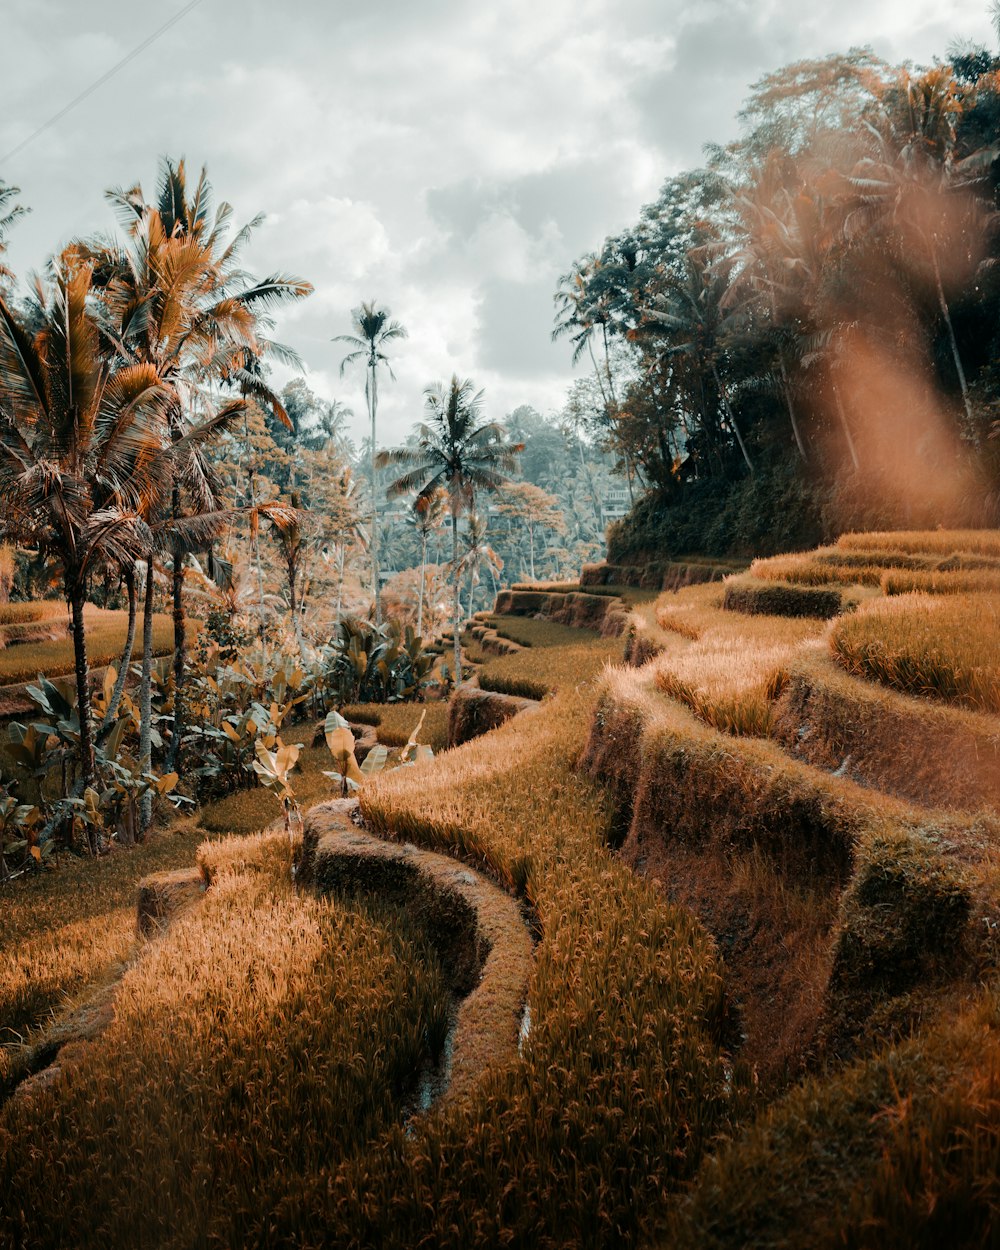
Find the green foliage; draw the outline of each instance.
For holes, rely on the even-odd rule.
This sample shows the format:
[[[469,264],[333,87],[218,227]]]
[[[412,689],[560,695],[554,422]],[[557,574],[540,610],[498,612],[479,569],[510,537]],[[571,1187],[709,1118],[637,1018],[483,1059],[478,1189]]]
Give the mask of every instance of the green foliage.
[[[391,620],[380,626],[349,618],[343,618],[332,641],[323,649],[313,667],[313,680],[317,691],[326,703],[382,703],[415,699],[429,682],[435,659],[412,628]]]
[[[809,483],[789,464],[764,467],[754,475],[734,482],[712,477],[688,483],[682,492],[671,490],[645,495],[626,517],[608,527],[608,562],[627,565],[652,560],[675,560],[696,552],[702,556],[756,556],[801,549],[832,537],[823,513],[827,498],[824,488]]]

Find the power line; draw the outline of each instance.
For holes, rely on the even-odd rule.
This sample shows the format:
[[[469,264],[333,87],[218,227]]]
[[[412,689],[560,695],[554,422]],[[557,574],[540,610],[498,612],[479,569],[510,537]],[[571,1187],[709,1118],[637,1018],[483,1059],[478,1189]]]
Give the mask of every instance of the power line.
[[[4,165],[80,103],[101,87],[121,69],[144,51],[162,35],[191,11],[202,0],[192,0],[170,18],[67,104],[10,151],[0,158],[0,168]]]

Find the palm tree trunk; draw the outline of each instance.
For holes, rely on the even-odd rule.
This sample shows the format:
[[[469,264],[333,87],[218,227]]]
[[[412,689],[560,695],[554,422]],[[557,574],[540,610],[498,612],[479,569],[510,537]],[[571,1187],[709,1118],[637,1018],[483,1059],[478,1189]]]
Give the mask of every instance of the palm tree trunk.
[[[779,364],[786,404],[794,436],[799,453],[804,462],[808,459],[791,394],[791,389],[783,351],[779,348],[778,356]]]
[[[174,720],[168,756],[168,770],[180,772],[180,741],[183,730],[183,702],[186,650],[186,615],[183,599],[184,557],[178,548],[174,550],[172,565],[172,594],[174,637],[173,672],[174,676]]]
[[[419,574],[418,599],[417,632],[418,637],[422,638],[422,624],[424,589],[424,583],[426,559],[427,535],[422,533],[421,540],[421,558]]]
[[[835,379],[831,380],[839,419],[844,432],[855,471],[860,471],[860,465],[854,441],[847,420],[842,398]]]
[[[971,433],[973,427],[973,419],[965,371],[960,355],[948,304],[943,288],[936,248],[932,242],[930,249],[932,260],[939,306],[947,329],[952,356],[959,382],[966,416]]]
[[[724,388],[716,366],[713,360],[711,367],[713,375],[727,416],[727,420],[737,440],[745,462],[751,475],[754,475],[754,467],[741,434],[735,420]]]
[[[459,567],[458,548],[457,509],[453,502],[451,512],[452,544],[452,554],[454,586],[453,623],[454,675],[456,690],[461,684],[461,658],[460,625],[461,610],[460,601],[460,586],[461,576]]]
[[[378,499],[376,469],[376,424],[377,398],[376,361],[372,358],[369,365],[371,373],[369,395],[369,404],[371,423],[370,463],[372,502],[371,556],[372,562],[374,609],[376,626],[381,626],[381,595],[379,558]]]
[[[149,774],[152,766],[151,746],[152,724],[151,685],[154,589],[154,560],[151,553],[147,560],[143,615],[143,637],[140,688],[140,726],[139,759],[141,772]],[[151,823],[152,815],[152,793],[146,790],[141,799],[139,830],[140,841],[144,837]]]
[[[84,610],[85,599],[84,586],[79,579],[75,578],[67,588],[71,611],[80,734],[80,758],[83,788],[93,787],[96,777],[96,762],[93,738],[93,732]],[[96,832],[88,829],[88,839],[91,852],[97,854]]]
[[[108,707],[97,731],[102,732],[116,717],[125,686],[134,646],[137,614],[137,591],[134,565],[126,571],[125,577],[128,594],[129,612],[126,640],[118,672]]]
[[[337,601],[336,616],[336,623],[339,628],[342,617],[342,592],[344,576],[345,552],[346,544],[342,543],[340,548]]]
[[[617,404],[611,370],[609,348],[607,325],[606,321],[601,321],[606,374],[608,385],[608,390],[613,404]]]

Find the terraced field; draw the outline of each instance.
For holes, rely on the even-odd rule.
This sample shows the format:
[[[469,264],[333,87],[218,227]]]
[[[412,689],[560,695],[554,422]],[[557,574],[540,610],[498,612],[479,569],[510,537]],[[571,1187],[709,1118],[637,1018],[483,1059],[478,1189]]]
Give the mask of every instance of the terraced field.
[[[171,928],[133,953],[109,1032],[48,1085],[0,1110],[0,1184],[17,1200],[0,1208],[0,1237],[25,1246],[126,1245],[134,1227],[148,1245],[833,1247],[991,1244],[999,1200],[1000,719],[991,701],[1000,662],[993,622],[1000,534],[925,535],[847,536],[835,549],[755,564],[748,574],[633,597],[555,586],[515,589],[473,627],[484,690],[530,691],[542,702],[485,735],[418,765],[367,780],[359,804],[369,831],[474,865],[515,898],[535,940],[519,1044],[484,1053],[482,1072],[455,1096],[414,1113],[413,1081],[442,1031],[442,973],[421,925],[369,902],[322,900],[288,885],[288,843],[267,833],[205,845],[198,853],[211,888]],[[11,977],[25,933],[0,930],[0,965]],[[938,579],[917,593],[889,594],[900,572]],[[837,598],[833,614],[814,612],[816,589]],[[974,592],[947,584],[972,572],[985,580]]]

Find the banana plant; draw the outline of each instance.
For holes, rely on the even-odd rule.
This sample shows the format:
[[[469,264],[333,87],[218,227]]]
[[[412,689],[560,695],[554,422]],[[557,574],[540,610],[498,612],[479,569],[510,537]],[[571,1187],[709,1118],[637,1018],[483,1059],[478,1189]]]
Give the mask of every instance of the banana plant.
[[[140,838],[139,806],[144,795],[149,791],[163,797],[174,790],[178,780],[178,774],[173,772],[159,776],[141,772],[137,765],[130,766],[116,760],[108,760],[101,771],[108,773],[108,784],[99,796],[105,827],[113,827],[114,835],[123,845],[134,845]]]
[[[277,795],[282,804],[285,831],[288,838],[291,871],[294,879],[292,816],[299,824],[299,809],[289,778],[291,772],[297,763],[302,744],[282,744],[278,738],[274,750],[268,749],[260,739],[256,743],[256,758],[252,766],[261,783]]]
[[[327,745],[336,766],[336,771],[324,771],[324,775],[340,784],[342,797],[346,797],[350,789],[359,789],[362,779],[362,772],[358,765],[354,750],[354,736],[347,721],[335,710],[331,710],[327,715],[324,726],[324,734]]]
[[[37,842],[37,829],[41,821],[41,813],[37,805],[22,803],[5,789],[0,789],[0,882],[8,880],[24,871],[34,863],[41,865],[48,857],[51,851],[51,844],[41,848]],[[8,866],[7,857],[13,857],[16,862],[13,870]]]

